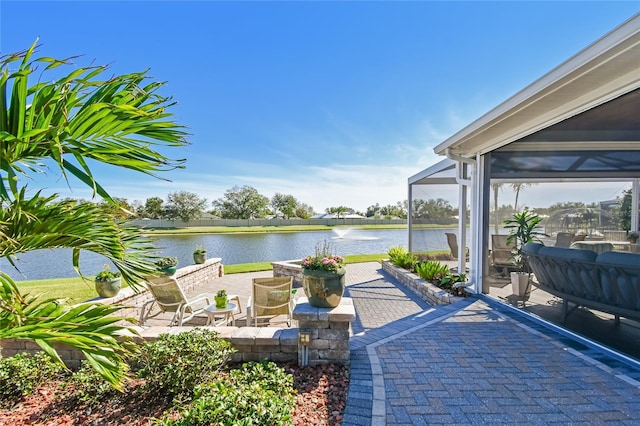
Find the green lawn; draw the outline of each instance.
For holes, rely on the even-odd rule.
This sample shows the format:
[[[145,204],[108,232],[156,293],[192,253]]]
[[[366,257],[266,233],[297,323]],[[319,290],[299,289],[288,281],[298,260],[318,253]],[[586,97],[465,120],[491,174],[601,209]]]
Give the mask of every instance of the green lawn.
[[[23,293],[29,293],[33,295],[41,295],[47,298],[68,299],[70,303],[77,303],[97,297],[92,277],[88,277],[84,281],[79,277],[65,278],[41,280],[22,281],[16,282]],[[272,270],[271,262],[260,262],[258,263],[253,263],[229,265],[224,265],[224,270],[225,274],[230,274]],[[386,254],[366,254],[360,255],[345,256],[347,263],[356,263],[376,261],[378,262],[388,257]]]

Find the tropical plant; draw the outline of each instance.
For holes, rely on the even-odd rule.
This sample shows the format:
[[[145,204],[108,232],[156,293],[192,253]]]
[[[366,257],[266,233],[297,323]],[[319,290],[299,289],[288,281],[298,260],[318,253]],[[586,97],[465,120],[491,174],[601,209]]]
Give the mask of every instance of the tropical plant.
[[[439,287],[448,291],[454,295],[459,296],[465,296],[464,288],[468,286],[467,282],[467,278],[466,274],[460,273],[448,273],[442,276],[438,284]]]
[[[175,102],[157,93],[164,83],[155,82],[147,83],[146,71],[121,75],[107,74],[107,66],[79,67],[69,59],[34,58],[37,41],[27,49],[0,57],[0,254],[13,265],[16,254],[47,248],[71,248],[73,266],[80,275],[79,263],[81,250],[94,252],[103,256],[114,265],[129,285],[136,289],[145,276],[154,272],[155,247],[138,229],[126,225],[93,203],[79,203],[68,200],[58,201],[57,195],[43,196],[39,191],[29,198],[20,178],[57,169],[67,183],[71,176],[93,189],[93,194],[114,205],[118,204],[96,180],[88,165],[93,161],[152,175],[157,173],[183,167],[184,160],[173,160],[160,153],[165,147],[184,147],[186,134],[181,126],[174,123],[168,110]],[[120,387],[126,370],[121,356],[130,349],[114,337],[128,327],[115,324],[122,319],[108,316],[118,311],[121,307],[86,304],[69,307],[50,299],[41,301],[20,293],[16,284],[7,274],[0,273],[0,338],[33,339],[56,361],[61,361],[52,344],[62,342],[83,352],[89,363],[110,383]],[[63,66],[71,66],[72,70],[64,74]],[[35,74],[36,82],[28,81]]]
[[[345,266],[345,259],[341,256],[332,254],[330,244],[325,240],[324,242],[315,247],[315,255],[310,255],[304,258],[301,263],[302,270],[316,270],[332,272],[337,272]]]
[[[504,221],[505,229],[509,229],[509,234],[507,238],[507,244],[513,247],[512,253],[514,256],[514,263],[518,271],[525,272],[529,271],[527,260],[522,251],[525,244],[529,242],[541,242],[540,237],[549,237],[543,232],[539,232],[538,228],[542,220],[535,212],[526,209],[519,213],[515,213],[512,218]]]
[[[193,253],[196,254],[203,254],[207,253],[207,251],[204,247],[200,246],[197,246]]]
[[[415,270],[416,274],[422,278],[427,281],[438,281],[444,276],[450,272],[448,266],[437,261],[429,260],[425,260],[427,261],[420,262],[415,265]]]
[[[388,251],[389,259],[393,265],[397,266],[404,269],[413,270],[418,262],[419,260],[418,256],[409,253],[404,247],[400,246],[392,246]]]
[[[97,303],[85,303],[72,306],[68,306],[55,299],[47,299],[41,300],[28,294],[22,295],[16,285],[7,274],[0,272],[0,339],[32,339],[53,359],[64,365],[53,345],[57,343],[63,343],[81,351],[88,362],[108,382],[118,389],[122,389],[122,383],[128,369],[124,358],[134,351],[136,347],[132,345],[129,338],[118,334],[126,331],[131,335],[136,335],[135,330],[117,324],[123,319],[112,315],[122,308],[117,305],[104,305]]]
[[[110,281],[121,276],[120,272],[117,272],[111,271],[110,267],[108,264],[104,264],[104,269],[100,271],[96,274],[95,279],[97,281]]]
[[[155,262],[155,265],[160,269],[168,268],[177,266],[178,262],[178,261],[177,257],[162,257]]]

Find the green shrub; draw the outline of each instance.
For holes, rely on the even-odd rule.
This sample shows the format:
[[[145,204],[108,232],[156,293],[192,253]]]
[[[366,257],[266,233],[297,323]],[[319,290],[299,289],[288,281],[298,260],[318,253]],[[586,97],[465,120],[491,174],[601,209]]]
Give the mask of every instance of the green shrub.
[[[401,268],[413,270],[415,266],[418,262],[418,258],[415,254],[410,254],[404,247],[400,246],[393,246],[388,251],[389,258],[392,264]]]
[[[456,283],[466,283],[467,279],[465,274],[450,273],[441,277],[439,287],[449,290],[453,288]]]
[[[80,369],[74,372],[71,376],[62,386],[72,385],[74,390],[74,396],[80,401],[86,402],[90,405],[95,405],[101,403],[106,398],[111,398],[120,393],[107,382],[102,377],[88,362],[83,360]]]
[[[228,342],[220,338],[217,332],[201,329],[195,329],[191,331],[174,334],[162,334],[156,341],[143,343],[140,353],[132,364],[139,367],[138,376],[146,379],[146,385],[149,389],[167,392],[174,395],[190,396],[198,384],[214,381],[222,367],[229,361],[231,356],[235,351]]]
[[[206,383],[197,387],[194,400],[182,413],[182,418],[174,420],[166,418],[159,421],[158,425],[194,426],[215,424],[216,425],[266,425],[286,425],[291,424],[295,402],[292,376],[285,373],[283,369],[273,363],[264,361],[259,363],[248,363],[243,365],[241,369],[232,370],[228,378],[221,378],[211,383]]]
[[[445,275],[449,274],[449,270],[448,266],[437,261],[428,260],[423,262],[418,263],[415,267],[415,272],[422,278],[427,281],[433,282],[437,282]]]
[[[16,401],[38,389],[47,380],[60,373],[64,370],[63,366],[52,360],[45,352],[39,352],[34,355],[24,353],[18,354],[12,357],[0,359],[0,405],[4,406],[11,405]]]

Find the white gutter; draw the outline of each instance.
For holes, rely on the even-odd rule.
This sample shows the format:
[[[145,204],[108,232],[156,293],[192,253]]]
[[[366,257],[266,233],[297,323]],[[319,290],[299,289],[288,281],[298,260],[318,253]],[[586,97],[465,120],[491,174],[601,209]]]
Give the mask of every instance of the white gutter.
[[[467,226],[466,210],[467,200],[467,187],[472,188],[473,179],[465,179],[464,174],[464,164],[470,164],[474,169],[474,174],[477,169],[477,160],[465,157],[452,153],[450,148],[447,148],[445,153],[448,158],[456,162],[456,181],[459,186],[459,200],[458,207],[459,211],[458,234],[458,272],[463,274],[466,270],[466,256],[467,240],[466,242]]]
[[[463,168],[461,163],[469,164],[475,167],[476,165],[476,160],[466,157],[455,154],[451,151],[451,148],[447,148],[445,151],[445,155],[450,159],[456,161],[456,183],[466,186],[471,186],[472,183],[470,179],[464,179],[463,172]]]

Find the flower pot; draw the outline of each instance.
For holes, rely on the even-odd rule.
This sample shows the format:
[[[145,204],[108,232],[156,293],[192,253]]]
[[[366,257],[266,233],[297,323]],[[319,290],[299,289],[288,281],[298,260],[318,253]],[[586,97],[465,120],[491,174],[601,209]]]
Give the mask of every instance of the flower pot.
[[[206,260],[206,253],[193,253],[193,257],[195,264],[204,264]]]
[[[161,271],[167,276],[171,276],[175,274],[177,270],[177,267],[175,266],[169,266],[171,267],[160,268],[160,272]]]
[[[512,290],[514,295],[521,297],[528,295],[530,292],[529,274],[525,272],[511,272],[510,277],[511,275]]]
[[[303,288],[311,306],[323,308],[332,308],[338,306],[344,292],[345,284],[345,276],[346,270],[343,267],[336,272],[317,270],[303,270]]]
[[[118,293],[121,288],[121,278],[120,277],[109,280],[95,280],[95,288],[99,296],[105,298],[115,297]]]
[[[214,296],[216,308],[226,308],[228,300],[227,296]]]

